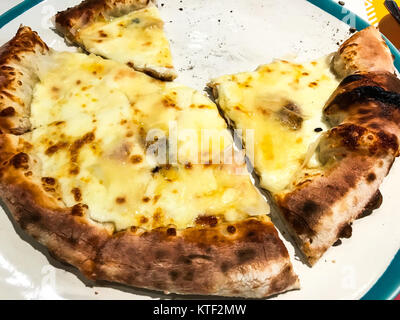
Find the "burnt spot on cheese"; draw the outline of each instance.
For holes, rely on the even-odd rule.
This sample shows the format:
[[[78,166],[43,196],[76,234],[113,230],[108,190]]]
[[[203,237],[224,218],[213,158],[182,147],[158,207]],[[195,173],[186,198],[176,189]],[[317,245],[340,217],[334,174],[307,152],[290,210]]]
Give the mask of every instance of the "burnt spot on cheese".
[[[234,234],[236,232],[236,228],[234,226],[230,225],[227,227],[227,232],[231,234]]]
[[[148,218],[144,217],[141,217],[140,220],[141,225],[142,224],[146,224],[148,222]]]
[[[66,142],[58,142],[58,143],[53,145],[46,149],[45,154],[49,156],[50,156],[62,149],[66,148],[68,145],[68,143]]]
[[[300,108],[295,104],[293,103],[288,103],[277,112],[277,115],[280,122],[285,126],[292,130],[297,130],[301,129],[303,121],[303,117],[302,117]]]
[[[318,86],[318,82],[314,81],[312,83],[311,81],[308,85],[310,88],[314,88]]]
[[[153,214],[153,218],[154,222],[158,223],[159,222],[161,221],[162,215],[163,213],[161,208],[157,208]]]
[[[79,174],[80,170],[78,164],[78,160],[80,149],[86,144],[93,142],[95,138],[95,134],[93,132],[89,132],[82,137],[74,141],[70,147],[69,151],[70,153],[70,159],[71,163],[70,168],[70,174],[76,175]]]
[[[29,164],[29,158],[28,154],[21,152],[12,157],[10,161],[10,164],[16,169],[23,169],[27,170],[29,167],[28,162]]]
[[[158,173],[161,169],[161,166],[155,166],[157,167],[153,168],[151,172],[154,174]]]
[[[200,215],[202,216],[198,216],[195,220],[195,222],[197,225],[214,227],[215,226],[218,224],[218,219],[216,216],[210,215]]]
[[[161,101],[162,105],[167,108],[172,108],[178,110],[182,110],[177,104],[174,98],[172,98],[169,96],[164,96],[162,100]]]
[[[73,188],[71,191],[72,195],[73,194],[75,201],[77,201],[77,202],[82,200],[82,196],[81,191],[80,189],[76,187],[77,188]]]
[[[131,62],[127,62],[127,64],[130,68],[134,68],[134,64]]]
[[[128,130],[126,134],[126,138],[127,136],[128,138],[133,136],[133,132],[134,131]]]
[[[132,19],[131,22],[133,24],[139,24],[140,23],[140,19],[136,17],[137,18]]]
[[[107,38],[108,36],[108,34],[103,30],[99,30],[98,33],[101,38]]]
[[[78,175],[80,171],[80,169],[78,165],[74,163],[72,164],[71,165],[69,172],[72,175]]]
[[[15,115],[15,109],[12,107],[8,107],[0,111],[0,117],[10,117]]]
[[[146,196],[147,197],[143,197],[142,200],[142,201],[146,203],[150,201],[151,199],[150,198]]]
[[[152,174],[162,173],[162,171],[167,171],[171,169],[172,167],[172,165],[168,164],[164,164],[166,165],[160,165],[155,167],[151,170]]]
[[[162,195],[157,194],[159,195],[155,195],[153,199],[153,202],[154,204],[157,203],[161,196]]]
[[[175,228],[168,228],[166,231],[167,235],[170,236],[176,236],[177,233]]]
[[[50,124],[52,126],[60,126],[66,123],[65,121],[56,121]]]
[[[124,204],[126,202],[126,198],[124,197],[117,197],[116,199],[116,203],[119,204]]]
[[[185,169],[191,169],[193,166],[191,162],[187,162],[185,165]]]
[[[75,205],[71,208],[71,213],[73,216],[77,216],[82,217],[88,208],[89,207],[85,204],[79,203]]]
[[[55,186],[54,185],[56,184],[56,180],[54,178],[50,177],[43,177],[41,178],[42,184],[47,185]]]
[[[132,156],[131,156],[130,160],[133,164],[137,164],[142,162],[143,161],[143,157],[140,155],[134,155]]]

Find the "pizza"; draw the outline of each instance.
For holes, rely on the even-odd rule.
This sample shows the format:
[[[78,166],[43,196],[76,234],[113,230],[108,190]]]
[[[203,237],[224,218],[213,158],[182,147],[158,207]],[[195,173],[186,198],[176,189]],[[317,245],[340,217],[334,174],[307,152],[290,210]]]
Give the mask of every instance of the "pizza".
[[[400,80],[395,76],[392,55],[377,29],[370,27],[359,32],[343,43],[335,54],[301,64],[280,60],[261,66],[256,71],[218,77],[209,84],[220,107],[231,126],[242,129],[253,129],[255,134],[254,168],[260,179],[260,186],[270,192],[282,219],[309,263],[314,265],[329,247],[340,242],[340,238],[351,236],[351,224],[357,218],[363,216],[379,206],[382,200],[379,187],[398,153]]]
[[[149,0],[86,0],[79,5],[57,14],[55,20],[56,29],[69,41],[84,49],[84,52],[58,52],[48,47],[38,34],[26,26],[21,26],[14,38],[0,48],[0,197],[22,229],[47,248],[54,257],[75,267],[88,278],[113,282],[165,292],[257,298],[266,297],[301,287],[287,250],[269,215],[277,211],[310,265],[314,264],[330,246],[351,235],[351,223],[357,218],[371,213],[382,202],[379,187],[398,153],[400,80],[396,78],[391,54],[380,34],[372,27],[359,32],[343,43],[336,53],[305,63],[277,60],[254,71],[218,77],[209,83],[216,102],[196,90],[172,81],[175,77],[169,46],[157,8]],[[246,160],[250,161],[259,179],[259,190],[252,181]],[[239,147],[229,129],[238,129],[245,149]],[[265,189],[272,197],[267,202],[261,192]]]
[[[124,63],[133,68],[163,80],[172,80],[178,77],[174,69],[169,44],[163,29],[164,24],[157,9],[152,0],[85,0],[81,4],[58,13],[55,17],[55,27],[65,38],[69,42],[77,45],[87,51],[118,62]]]
[[[22,229],[42,243],[58,259],[75,266],[89,278],[112,281],[167,292],[232,296],[261,297],[297,288],[299,284],[286,249],[269,217],[269,206],[250,180],[242,152],[234,149],[231,135],[215,104],[205,96],[183,85],[157,80],[120,63],[93,55],[52,51],[29,27],[21,27],[15,37],[1,49],[1,77],[0,194]],[[195,148],[202,143],[210,148]]]

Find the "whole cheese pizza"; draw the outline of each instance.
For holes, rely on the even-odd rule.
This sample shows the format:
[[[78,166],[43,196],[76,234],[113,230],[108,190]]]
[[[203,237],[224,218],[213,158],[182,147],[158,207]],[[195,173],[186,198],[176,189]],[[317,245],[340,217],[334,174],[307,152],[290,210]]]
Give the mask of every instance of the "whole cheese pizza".
[[[396,76],[390,51],[375,28],[367,28],[347,40],[336,53],[304,63],[277,60],[254,71],[218,77],[210,82],[217,104],[198,91],[171,81],[176,77],[167,38],[162,28],[163,23],[153,2],[146,0],[87,0],[79,5],[57,14],[54,21],[57,29],[69,41],[83,48],[85,52],[58,52],[48,47],[38,34],[26,26],[21,26],[16,36],[0,48],[0,196],[20,227],[48,249],[54,257],[77,268],[89,279],[104,280],[154,290],[177,293],[262,298],[301,287],[293,268],[288,252],[269,216],[271,208],[279,212],[284,224],[304,254],[304,261],[313,265],[329,247],[351,234],[351,224],[356,218],[372,212],[381,202],[379,187],[398,153],[400,81]],[[247,151],[240,148],[229,130],[238,128]],[[252,164],[259,179],[259,186],[253,183],[248,169]],[[271,196],[268,202],[263,195],[265,189]]]

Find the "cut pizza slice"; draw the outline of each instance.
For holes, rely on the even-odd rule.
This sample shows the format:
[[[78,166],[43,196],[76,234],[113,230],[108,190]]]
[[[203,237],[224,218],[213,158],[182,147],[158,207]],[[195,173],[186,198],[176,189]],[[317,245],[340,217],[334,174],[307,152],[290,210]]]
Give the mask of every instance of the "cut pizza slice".
[[[308,63],[300,64],[284,61],[276,61],[271,64],[259,67],[256,71],[220,77],[210,83],[217,101],[230,124],[238,129],[254,129],[254,168],[260,179],[260,186],[270,191],[283,220],[310,264],[314,264],[339,238],[351,235],[351,224],[357,218],[379,206],[381,198],[378,188],[398,153],[400,90],[400,82],[394,74],[393,60],[390,52],[378,31],[371,27],[356,34],[344,43],[336,53]]]
[[[123,64],[92,55],[50,51],[40,38],[27,27],[22,27],[17,34],[1,51],[1,79],[0,195],[21,227],[45,246],[56,258],[78,267],[88,278],[112,281],[145,288],[185,294],[211,294],[227,296],[262,297],[297,288],[299,284],[285,247],[268,216],[269,206],[252,184],[242,157],[233,149],[231,136],[214,103],[193,89],[173,83],[156,80]]]
[[[55,18],[55,25],[57,30],[64,35],[67,40],[81,47],[88,52],[96,54],[106,58],[126,64],[136,70],[144,72],[159,79],[171,81],[177,77],[173,66],[169,43],[164,32],[164,25],[157,8],[151,0],[85,0],[81,4],[58,13]]]

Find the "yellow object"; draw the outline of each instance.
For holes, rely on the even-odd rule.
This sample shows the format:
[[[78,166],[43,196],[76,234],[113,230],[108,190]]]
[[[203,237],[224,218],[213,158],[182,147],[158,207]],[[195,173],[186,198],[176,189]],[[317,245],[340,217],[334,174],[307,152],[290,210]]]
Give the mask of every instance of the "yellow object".
[[[255,133],[254,142],[254,165],[261,177],[261,186],[273,192],[278,192],[286,188],[294,178],[307,156],[309,148],[326,127],[322,120],[322,110],[326,101],[339,84],[338,80],[330,70],[331,55],[315,61],[301,64],[278,60],[268,65],[261,66],[255,71],[223,76],[212,81],[210,85],[218,91],[218,103],[230,119],[234,121],[237,128],[245,130],[253,129]],[[315,157],[311,157],[310,166],[318,166]]]
[[[108,21],[99,21],[92,24],[79,30],[76,35],[79,41],[88,51],[113,60],[133,66],[138,70],[153,69],[157,72],[161,73],[166,69],[173,70],[172,58],[169,44],[163,29],[164,24],[159,14],[158,10],[154,5],[144,9],[134,11],[126,15]]]
[[[189,150],[204,151],[195,149],[200,133],[205,129],[214,130],[231,145],[232,139],[224,121],[219,115],[216,105],[203,95],[193,89],[174,83],[161,82],[134,70],[122,64],[95,56],[76,53],[54,53],[51,61],[44,61],[48,66],[40,76],[40,83],[35,87],[31,113],[31,120],[34,130],[21,137],[31,145],[27,151],[36,159],[42,176],[56,179],[58,192],[67,206],[83,203],[89,206],[89,216],[95,221],[114,224],[117,231],[132,226],[151,228],[173,225],[180,229],[193,226],[197,217],[203,215],[214,215],[228,221],[241,219],[251,215],[266,215],[269,210],[268,205],[252,184],[248,175],[235,172],[235,165],[221,164],[204,165],[189,162]],[[153,129],[157,130],[157,141],[162,142],[164,133],[171,147],[173,141],[168,130],[170,122],[176,123],[177,130],[192,129],[192,135],[177,135],[178,162],[170,166],[161,163],[155,154],[148,154],[148,133]],[[222,151],[212,149],[210,153],[212,158]],[[245,163],[238,166],[245,170]]]
[[[384,4],[384,0],[364,0],[364,3],[366,10],[368,18],[368,22],[372,25],[376,26],[377,27],[379,23],[385,16],[389,14],[389,13]],[[400,2],[392,0],[398,4]]]
[[[377,27],[381,19],[389,13],[384,5],[384,0],[365,0],[364,3],[366,9],[368,20],[369,23]]]

